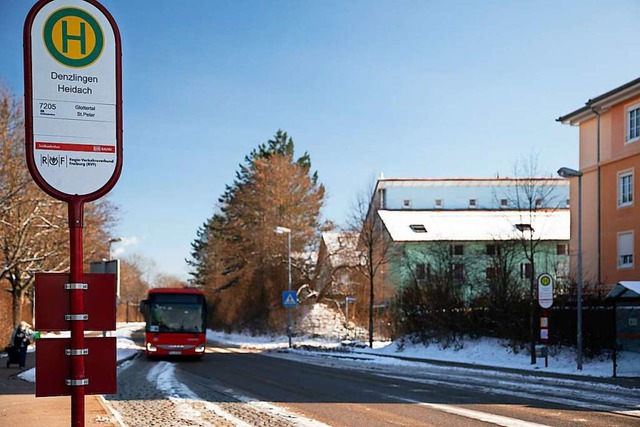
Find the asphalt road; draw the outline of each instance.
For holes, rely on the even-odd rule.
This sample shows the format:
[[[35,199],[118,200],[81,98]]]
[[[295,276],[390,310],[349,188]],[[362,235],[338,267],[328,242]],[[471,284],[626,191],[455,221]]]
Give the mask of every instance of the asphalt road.
[[[310,353],[264,352],[237,349],[211,344],[202,361],[170,360],[147,360],[143,355],[118,374],[118,395],[106,396],[128,426],[175,426],[178,419],[180,425],[215,426],[267,426],[271,427],[308,426],[312,427],[335,426],[475,426],[498,425],[511,427],[562,426],[640,426],[640,396],[636,382],[611,384],[604,380],[589,381],[498,372],[491,370],[473,370],[444,365],[418,364],[403,366],[366,364],[354,357],[319,355]],[[160,386],[158,377],[167,371],[176,382]],[[135,334],[133,339],[140,342],[141,334]]]
[[[360,370],[358,362],[341,359],[323,364],[347,366],[351,369],[341,369],[335,366],[321,366],[255,353],[236,353],[214,348],[201,362],[177,362],[176,377],[182,382],[194,388],[210,387],[272,404],[332,426],[465,426],[494,425],[532,427],[541,425],[558,426],[640,426],[640,417],[611,412],[613,406],[602,404],[597,396],[585,395],[595,386],[584,383],[584,392],[573,392],[582,385],[570,383],[564,391],[554,386],[554,390],[546,394],[544,385],[533,378],[519,377],[512,383],[495,377],[493,373],[472,373],[462,370],[430,367],[405,369]],[[633,409],[622,405],[619,409]],[[610,393],[606,387],[601,393]],[[626,391],[620,390],[622,399]],[[534,391],[525,394],[528,388]]]

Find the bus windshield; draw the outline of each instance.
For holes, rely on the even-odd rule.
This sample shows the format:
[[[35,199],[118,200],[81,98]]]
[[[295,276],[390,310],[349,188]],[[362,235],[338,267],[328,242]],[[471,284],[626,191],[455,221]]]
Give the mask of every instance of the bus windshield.
[[[149,301],[149,309],[147,323],[147,332],[204,333],[205,312],[204,307],[204,300],[201,296],[197,295],[163,294],[156,294],[151,297]]]

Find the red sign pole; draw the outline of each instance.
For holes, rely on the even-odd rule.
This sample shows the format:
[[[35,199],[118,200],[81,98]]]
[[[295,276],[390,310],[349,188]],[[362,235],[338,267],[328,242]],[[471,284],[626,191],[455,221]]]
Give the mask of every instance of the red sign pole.
[[[83,224],[84,202],[79,199],[72,199],[68,205],[68,213],[70,233],[70,280],[71,284],[83,283]],[[71,426],[84,427],[85,410],[84,406],[85,388],[84,384],[85,374],[84,356],[81,351],[70,356],[71,388]],[[84,337],[84,323],[80,319],[84,313],[84,290],[72,286],[69,292],[70,312],[71,350],[81,350],[85,348]]]
[[[68,203],[70,238],[70,267],[69,282],[65,288],[68,292],[69,312],[64,314],[71,333],[70,346],[64,353],[70,358],[67,366],[70,372],[63,385],[71,391],[72,426],[84,426],[84,395],[93,390],[86,375],[94,359],[88,356],[84,335],[85,323],[88,319],[84,298],[88,287],[83,278],[83,203],[94,201],[105,195],[116,183],[122,170],[122,124],[121,45],[119,31],[113,17],[97,0],[39,0],[31,9],[25,21],[24,32],[25,114],[25,146],[28,168],[35,182],[50,196]],[[80,82],[86,90],[81,94],[67,91],[62,83],[52,76],[92,76],[86,81]],[[71,159],[79,156],[91,158],[91,161],[70,163]],[[96,112],[88,116],[81,116],[78,110]],[[43,361],[45,357],[41,355],[35,359]]]

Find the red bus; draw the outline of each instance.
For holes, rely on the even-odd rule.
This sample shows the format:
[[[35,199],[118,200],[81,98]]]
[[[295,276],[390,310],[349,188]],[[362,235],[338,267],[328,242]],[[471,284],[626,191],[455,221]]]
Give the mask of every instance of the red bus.
[[[149,290],[147,299],[141,301],[141,311],[145,320],[145,352],[147,356],[187,356],[204,357],[205,351],[206,331],[205,327],[206,317],[206,301],[203,291],[191,288],[158,288]]]

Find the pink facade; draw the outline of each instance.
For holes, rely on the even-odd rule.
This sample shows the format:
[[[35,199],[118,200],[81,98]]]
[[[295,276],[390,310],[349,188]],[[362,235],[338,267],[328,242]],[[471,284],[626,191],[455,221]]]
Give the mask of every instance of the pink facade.
[[[588,290],[607,292],[617,281],[630,280],[640,280],[640,259],[640,202],[636,201],[637,176],[640,172],[640,78],[588,101],[585,106],[558,119],[561,123],[580,126],[579,145],[580,161],[579,168],[582,173],[582,223],[583,277]],[[572,178],[571,194],[571,237],[572,271],[576,271],[578,228],[578,178]]]

